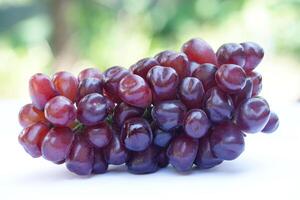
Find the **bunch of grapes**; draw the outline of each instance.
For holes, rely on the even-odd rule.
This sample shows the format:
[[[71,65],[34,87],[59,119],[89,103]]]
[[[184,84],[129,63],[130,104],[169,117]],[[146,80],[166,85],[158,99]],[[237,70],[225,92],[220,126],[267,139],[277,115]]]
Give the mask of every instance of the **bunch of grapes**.
[[[254,70],[261,61],[264,55],[263,49],[257,44],[252,42],[223,44],[216,52],[202,39],[191,39],[182,46],[181,52],[167,50],[159,53],[151,58],[145,58],[132,65],[129,70],[119,66],[111,67],[101,74],[97,69],[91,68],[85,69],[76,77],[65,71],[55,73],[52,78],[40,73],[33,75],[29,82],[29,89],[32,103],[23,106],[19,114],[19,122],[24,129],[19,136],[19,142],[33,158],[42,157],[56,164],[65,164],[68,170],[79,175],[97,174],[106,172],[109,164],[114,165],[126,164],[129,172],[137,174],[152,173],[170,164],[177,170],[181,172],[191,170],[194,164],[199,169],[205,169],[213,167],[227,160],[236,159],[244,150],[244,141],[245,133],[270,133],[275,131],[279,124],[278,116],[270,110],[268,103],[264,98],[258,96],[262,88],[262,76]]]

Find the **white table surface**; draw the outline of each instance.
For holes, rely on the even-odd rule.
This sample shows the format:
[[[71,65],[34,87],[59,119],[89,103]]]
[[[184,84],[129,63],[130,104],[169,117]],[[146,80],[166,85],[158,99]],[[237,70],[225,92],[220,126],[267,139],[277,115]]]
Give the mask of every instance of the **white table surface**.
[[[0,137],[0,199],[28,199],[32,200],[39,199],[81,199],[86,198],[101,199],[105,198],[140,199],[168,198],[173,199],[228,199],[285,199],[290,200],[300,198],[300,105],[295,104],[276,108],[279,114],[281,122],[280,127],[276,133],[270,135],[262,134],[249,135],[246,139],[246,150],[237,160],[226,162],[215,168],[203,171],[195,170],[188,174],[179,174],[169,167],[153,174],[145,175],[133,175],[126,172],[124,167],[111,168],[107,174],[88,177],[79,177],[68,172],[63,165],[55,165],[42,159],[33,159],[27,155],[17,141],[17,136],[21,129],[17,121],[17,113],[22,103],[15,101],[0,101],[0,120],[1,124]]]

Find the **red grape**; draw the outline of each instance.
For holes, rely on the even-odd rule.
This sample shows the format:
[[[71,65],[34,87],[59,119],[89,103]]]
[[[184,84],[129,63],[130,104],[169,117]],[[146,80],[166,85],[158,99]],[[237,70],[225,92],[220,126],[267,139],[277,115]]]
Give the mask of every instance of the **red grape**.
[[[215,65],[207,63],[208,64],[202,64],[197,68],[195,70],[192,74],[193,77],[195,77],[201,81],[205,90],[207,90],[215,86],[216,86],[215,78],[215,74],[217,70],[217,68]]]
[[[192,77],[187,77],[182,80],[182,81],[178,91],[180,99],[185,105],[186,107],[190,109],[194,108],[198,108],[201,106],[203,95],[204,97],[205,92],[201,81],[196,78]]]
[[[144,109],[136,107],[131,106],[123,102],[119,104],[118,105],[115,109],[113,117],[114,120],[119,127],[121,127],[126,120],[130,118],[137,117],[142,117],[143,113],[144,113]]]
[[[70,73],[68,72],[62,71],[54,74],[52,78],[52,81],[54,85],[55,90],[61,95],[68,98],[69,99],[73,102],[75,102],[77,96],[78,82],[77,78]]]
[[[30,78],[29,83],[29,90],[33,106],[41,110],[43,110],[46,103],[52,98],[57,95],[56,90],[55,92],[54,86],[52,82],[49,77],[43,74],[39,73],[37,73]]]
[[[196,39],[192,39],[183,44],[182,49],[183,52],[188,56],[189,60],[202,64],[205,63],[210,63],[216,65],[217,65],[217,59],[215,54],[212,48],[208,43],[203,40],[199,38],[194,38]]]
[[[95,68],[87,68],[83,70],[79,73],[78,78],[78,79],[80,82],[84,80],[85,79],[90,78],[94,78],[98,79],[102,81],[103,77],[103,76],[99,70]]]
[[[147,79],[152,90],[153,94],[153,101],[156,103],[165,100],[171,100],[176,98],[177,89],[179,82],[178,76],[175,70],[169,67],[158,66],[154,66],[151,70],[150,69],[147,75]]]
[[[225,43],[227,44],[223,44],[217,51],[216,56],[217,54],[218,63],[220,66],[224,64],[234,64],[244,67],[246,60],[246,58],[243,46],[239,44],[233,43]]]
[[[64,127],[53,127],[47,134],[42,143],[41,150],[42,150],[42,154],[44,158],[55,163],[59,163],[64,161],[69,153],[74,138],[74,134],[70,128]]]
[[[66,126],[72,123],[76,118],[76,109],[72,102],[67,98],[63,96],[57,96],[48,101],[45,107],[45,115],[46,119],[54,125],[57,126]]]
[[[25,128],[34,124],[38,122],[40,122],[47,123],[47,122],[44,116],[44,112],[36,108],[31,104],[25,104],[21,109],[19,113],[19,118],[18,116],[19,122],[19,124],[24,128]]]
[[[129,74],[124,77],[121,80],[119,84],[118,90],[119,96],[123,101],[130,105],[142,108],[147,108],[145,107],[151,106],[150,105],[152,101],[152,93],[150,88],[143,78],[137,75],[133,74]]]
[[[153,58],[145,58],[138,61],[138,62],[130,67],[130,69],[133,73],[138,75],[145,79],[146,79],[147,74],[150,69],[155,66],[159,65],[159,61],[158,63],[157,60]]]
[[[48,126],[43,123],[39,122],[36,123],[31,125],[25,128],[21,133],[18,138],[19,142],[23,147],[27,153],[31,155],[32,157],[36,158],[41,156],[41,145],[43,140],[45,136],[48,132],[49,130]]]
[[[224,91],[228,93],[236,93],[240,91],[244,88],[246,81],[246,75],[244,71],[240,66],[232,64],[225,64],[221,66],[220,66],[215,75],[215,77],[218,87]]]
[[[96,78],[87,78],[80,82],[78,90],[77,98],[77,102],[78,102],[84,97],[89,94],[93,93],[97,93],[102,94],[102,84],[101,80],[100,80]]]
[[[253,42],[243,42],[245,43],[241,43],[241,45],[244,49],[245,54],[246,58],[245,64],[243,67],[246,72],[250,72],[251,71],[260,63],[264,56],[264,52],[262,48],[257,44]]]
[[[171,142],[167,150],[167,155],[169,159],[170,164],[177,170],[182,172],[190,170],[196,157],[198,149],[198,140],[189,137],[184,135],[180,135],[171,141]]]

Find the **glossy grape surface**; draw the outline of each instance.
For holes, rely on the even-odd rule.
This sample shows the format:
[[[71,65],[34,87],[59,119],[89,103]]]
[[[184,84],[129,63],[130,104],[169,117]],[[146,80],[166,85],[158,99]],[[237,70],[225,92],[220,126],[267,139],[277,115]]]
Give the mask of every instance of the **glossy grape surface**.
[[[167,150],[167,155],[169,159],[170,164],[177,170],[182,172],[187,171],[191,169],[197,154],[198,148],[198,140],[189,137],[184,135],[180,135],[173,139],[169,146]]]
[[[145,58],[138,61],[138,62],[130,67],[130,71],[134,72],[133,73],[138,75],[145,79],[146,79],[147,74],[150,69],[155,66],[159,65],[159,63],[156,59],[152,58]]]
[[[43,141],[42,146],[41,148],[43,157],[47,160],[57,163],[64,161],[68,154],[69,154],[74,137],[74,135],[71,129],[66,127],[55,127],[50,130],[47,134]]]
[[[121,142],[120,140],[120,136],[118,135],[114,132],[112,138],[110,142],[106,148],[104,149],[104,153],[105,159],[109,164],[118,165],[124,164],[127,161],[128,157],[128,153],[125,147]]]
[[[78,102],[84,97],[89,94],[96,93],[102,94],[102,88],[103,86],[101,80],[100,80],[96,78],[87,78],[83,80],[82,80],[79,85],[77,97],[77,102]]]
[[[253,42],[243,42],[245,43],[241,43],[241,45],[243,48],[245,53],[246,59],[245,64],[243,67],[246,72],[249,72],[256,68],[256,66],[260,63],[264,56],[264,50],[257,44]]]
[[[192,77],[187,77],[183,79],[181,83],[178,91],[181,102],[189,109],[196,108],[200,108],[202,101],[203,97],[205,93],[202,83],[199,79]]]
[[[149,124],[145,119],[141,118],[133,118],[126,120],[122,128],[121,137],[121,141],[125,146],[128,149],[132,151],[142,151],[146,149],[151,143],[153,137],[151,128]]]
[[[139,76],[134,74],[129,74],[122,78],[119,84],[118,91],[119,97],[125,102],[130,105],[137,107],[143,108],[147,108],[151,104],[152,100],[152,92],[149,86],[142,77]]]
[[[270,117],[267,123],[263,129],[262,132],[265,133],[272,133],[276,131],[278,129],[279,125],[279,118],[277,114],[273,112],[271,112]]]
[[[106,172],[108,168],[108,164],[105,159],[103,155],[103,154],[102,150],[98,149],[94,149],[94,161],[92,171],[93,174],[101,174]]]
[[[36,158],[41,156],[41,146],[44,139],[49,130],[48,126],[42,123],[38,122],[36,123],[31,125],[25,128],[20,134],[18,138],[19,142],[23,147],[26,152],[33,157]]]
[[[193,77],[195,77],[201,81],[205,90],[207,91],[209,89],[215,86],[216,86],[215,78],[215,74],[217,70],[217,68],[215,65],[207,63],[208,64],[202,64],[198,67],[196,68],[192,74]]]
[[[84,80],[84,79],[91,78],[95,78],[101,80],[103,80],[103,76],[99,70],[95,68],[87,68],[83,70],[79,73],[78,78],[78,79],[80,82]]]
[[[45,115],[46,119],[54,125],[57,126],[66,126],[72,123],[76,118],[76,109],[72,102],[67,98],[63,96],[57,96],[49,100],[45,106]]]
[[[266,125],[270,117],[270,109],[268,104],[266,100],[260,97],[254,97],[246,100],[238,107],[236,112],[235,115],[235,120],[236,124],[240,127],[240,129],[248,133],[256,133],[262,131],[263,129]]]
[[[245,65],[246,61],[246,57],[243,46],[239,44],[235,43],[227,43],[225,44],[224,44],[218,49],[216,53],[218,61],[218,63],[220,66],[224,64],[234,64],[238,65],[242,67]]]
[[[20,125],[24,128],[25,128],[34,124],[38,122],[42,122],[47,123],[44,114],[44,112],[36,108],[31,104],[25,104],[21,109],[18,116],[19,122]]]
[[[210,143],[213,154],[218,158],[222,160],[232,160],[237,158],[244,150],[245,145],[244,138],[242,131],[234,124],[231,122],[224,122],[214,127],[210,137]]]
[[[57,93],[54,88],[54,86],[52,82],[49,77],[43,74],[39,73],[37,73],[30,78],[29,83],[29,91],[32,102],[33,105],[37,108],[41,110],[43,110],[45,105],[47,102],[49,100],[55,96],[57,95]]]
[[[166,100],[170,100],[175,99],[179,82],[179,79],[177,74],[175,70],[169,67],[158,66],[154,66],[151,70],[150,69],[147,75],[147,80],[153,93],[153,101],[156,103]]]
[[[70,73],[65,71],[61,71],[54,74],[52,78],[52,81],[54,85],[55,90],[57,91],[59,95],[66,97],[72,101],[73,102],[75,102],[77,97],[78,81],[78,79]]]
[[[204,111],[200,109],[191,109],[187,114],[184,121],[184,127],[185,133],[189,136],[193,138],[200,138],[204,136],[208,131],[211,125],[211,123],[209,119]]]
[[[250,72],[248,75],[248,76],[252,82],[253,88],[252,93],[252,97],[254,97],[260,94],[260,93],[262,89],[262,78],[261,74],[260,74],[257,72]]]
[[[190,60],[201,64],[206,63],[210,63],[216,65],[217,65],[217,59],[215,54],[211,46],[206,42],[203,39],[197,38],[193,39],[192,39],[183,44],[182,49],[183,52],[187,55]]]
[[[118,105],[115,109],[114,113],[113,118],[116,124],[120,127],[121,127],[126,120],[130,118],[136,117],[140,117],[143,115],[144,111],[144,109],[136,107],[131,106],[123,102],[119,104]]]
[[[174,100],[172,101],[164,101],[154,106],[151,113],[152,117],[157,124],[162,130],[169,131],[174,129],[177,128],[183,124],[184,117],[186,113],[186,107],[180,101]]]
[[[86,132],[84,133],[88,135],[87,136],[91,144],[98,148],[102,148],[108,145],[112,138],[112,132],[111,128],[107,122],[102,122],[98,124],[98,125],[87,128]]]

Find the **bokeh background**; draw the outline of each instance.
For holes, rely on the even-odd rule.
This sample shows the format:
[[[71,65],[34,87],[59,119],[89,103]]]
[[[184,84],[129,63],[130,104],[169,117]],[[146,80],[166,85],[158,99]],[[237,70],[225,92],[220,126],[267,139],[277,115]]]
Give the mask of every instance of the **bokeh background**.
[[[269,100],[271,105],[275,105],[298,102],[300,94],[300,0],[159,0],[0,0],[0,99],[16,99],[29,100],[27,86],[30,76],[38,71],[49,75],[59,70],[67,70],[76,74],[85,67],[94,66],[102,70],[114,65],[127,67],[144,57],[152,56],[158,52],[167,49],[180,50],[182,43],[193,37],[201,37],[211,44],[216,51],[222,43],[232,42],[255,41],[265,48],[265,58],[257,70],[263,74],[263,95]]]

